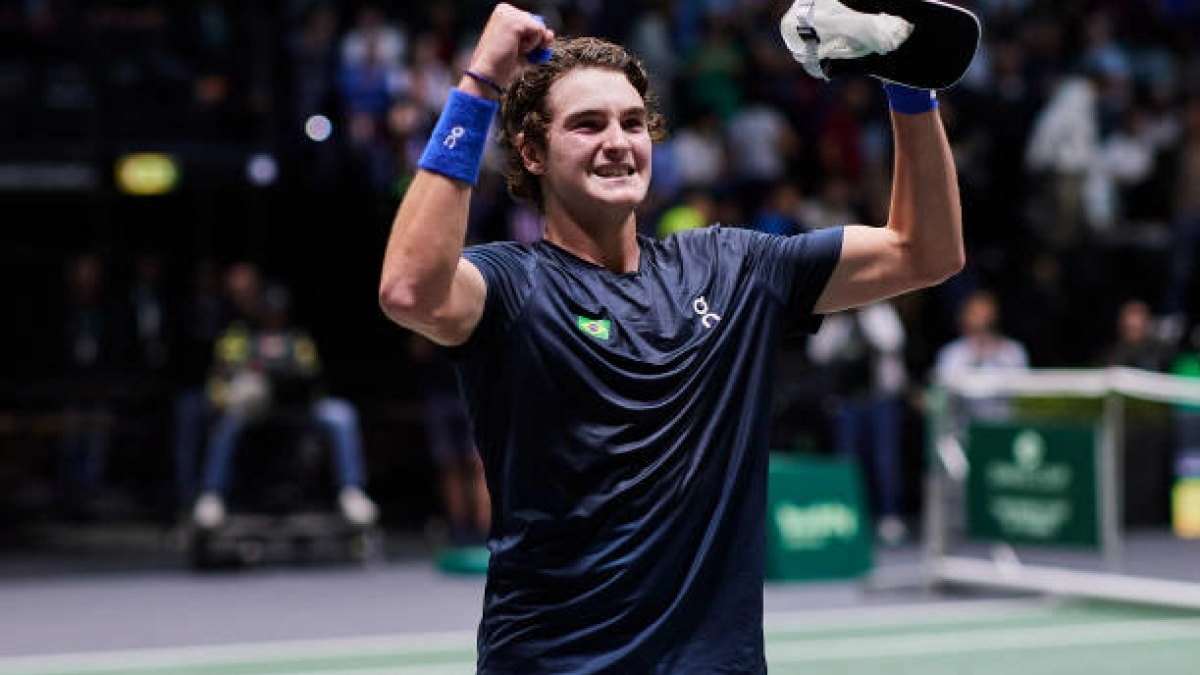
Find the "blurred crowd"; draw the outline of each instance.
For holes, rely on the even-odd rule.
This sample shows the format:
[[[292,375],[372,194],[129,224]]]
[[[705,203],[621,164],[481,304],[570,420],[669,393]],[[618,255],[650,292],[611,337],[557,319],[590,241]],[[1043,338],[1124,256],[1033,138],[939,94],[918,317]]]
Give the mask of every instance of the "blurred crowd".
[[[968,252],[966,271],[936,289],[897,299],[865,329],[887,345],[886,393],[898,397],[927,383],[948,344],[962,336],[962,311],[985,298],[987,325],[1019,347],[1021,366],[1092,366],[1118,362],[1166,371],[1175,358],[1200,349],[1193,327],[1200,313],[1195,247],[1200,236],[1200,4],[1191,0],[963,0],[985,27],[979,54],[962,82],[938,97],[960,174]],[[332,2],[323,0],[143,2],[132,0],[29,0],[0,7],[0,142],[109,143],[162,139],[203,145],[234,141],[255,144],[279,157],[282,186],[295,191],[333,189],[352,181],[375,197],[381,229],[404,191],[445,98],[466,64],[491,2]],[[513,3],[539,13],[562,35],[598,35],[626,44],[645,61],[671,135],[654,150],[654,182],[638,223],[649,237],[716,222],[784,235],[849,223],[883,224],[887,217],[892,153],[886,103],[876,82],[858,77],[826,83],[807,76],[782,45],[777,20],[789,3],[760,0],[546,0]],[[533,240],[541,234],[538,214],[506,197],[499,152],[487,156],[471,214],[470,238]],[[141,291],[131,288],[132,329],[147,363],[164,358],[146,336],[156,315],[137,311]],[[830,347],[800,354],[806,366],[833,366]],[[148,255],[130,278],[161,275],[161,260]],[[1121,344],[1134,324],[1151,357]],[[70,273],[86,279],[94,259]],[[884,498],[899,510],[896,493]]]

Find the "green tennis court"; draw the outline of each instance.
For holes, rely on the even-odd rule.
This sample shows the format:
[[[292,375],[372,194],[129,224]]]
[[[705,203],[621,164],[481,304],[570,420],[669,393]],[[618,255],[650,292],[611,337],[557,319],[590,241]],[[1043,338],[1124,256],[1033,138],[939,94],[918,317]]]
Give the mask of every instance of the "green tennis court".
[[[1004,600],[880,606],[768,615],[766,623],[768,657],[772,674],[857,675],[871,673],[930,675],[969,673],[983,675],[1018,672],[1092,675],[1142,673],[1161,675],[1193,673],[1200,658],[1200,614],[1135,606],[1097,603]],[[0,658],[0,675],[277,675],[295,673],[362,675],[453,675],[473,672],[473,636],[468,632],[457,632],[181,648]]]

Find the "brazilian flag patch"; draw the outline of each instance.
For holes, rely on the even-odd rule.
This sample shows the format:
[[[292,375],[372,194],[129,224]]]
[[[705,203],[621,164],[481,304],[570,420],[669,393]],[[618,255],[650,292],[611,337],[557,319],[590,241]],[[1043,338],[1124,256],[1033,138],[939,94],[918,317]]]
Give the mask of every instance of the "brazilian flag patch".
[[[609,340],[611,332],[611,322],[607,319],[593,319],[582,316],[577,316],[577,327],[586,334],[594,338],[605,341]]]

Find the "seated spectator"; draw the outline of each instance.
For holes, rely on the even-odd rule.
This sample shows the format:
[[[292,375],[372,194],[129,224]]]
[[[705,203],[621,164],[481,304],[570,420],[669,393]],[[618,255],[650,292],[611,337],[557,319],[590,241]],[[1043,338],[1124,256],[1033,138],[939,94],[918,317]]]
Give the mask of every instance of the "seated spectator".
[[[1000,314],[997,299],[991,291],[979,290],[971,294],[964,303],[959,316],[960,336],[942,347],[936,356],[935,369],[939,375],[955,370],[989,368],[1027,368],[1029,361],[1028,354],[1021,343],[1003,334],[999,327]]]
[[[1132,299],[1122,304],[1118,312],[1117,340],[1105,354],[1102,365],[1113,366],[1122,366],[1160,372],[1166,369],[1171,359],[1171,349],[1169,345],[1154,334],[1149,307],[1142,300]]]
[[[223,331],[234,322],[253,323],[259,311],[262,294],[261,274],[256,264],[246,261],[235,261],[221,270],[213,260],[202,260],[195,267],[193,282],[181,315],[175,365],[176,385],[174,429],[175,485],[178,506],[187,510],[194,504],[196,483],[195,476],[202,447],[207,436],[206,427],[213,413],[206,390],[214,348]]]
[[[937,353],[934,366],[935,375],[940,379],[950,374],[983,369],[1012,368],[1028,368],[1029,357],[1023,344],[1000,331],[1000,311],[996,296],[988,290],[976,290],[967,297],[959,313],[959,337],[944,345]],[[1007,418],[1009,414],[1008,402],[1001,398],[972,399],[963,412],[970,417],[994,420]]]
[[[290,294],[282,286],[274,285],[264,290],[259,321],[252,323],[237,321],[224,331],[217,343],[208,391],[210,404],[221,412],[209,442],[201,493],[193,510],[193,520],[203,528],[219,527],[225,517],[224,495],[228,486],[238,442],[248,425],[260,419],[273,408],[296,405],[310,416],[311,423],[328,437],[335,464],[339,506],[345,519],[355,525],[364,526],[375,523],[378,509],[362,490],[365,480],[357,414],[350,402],[326,395],[322,390],[320,362],[315,343],[307,332],[290,321]]]

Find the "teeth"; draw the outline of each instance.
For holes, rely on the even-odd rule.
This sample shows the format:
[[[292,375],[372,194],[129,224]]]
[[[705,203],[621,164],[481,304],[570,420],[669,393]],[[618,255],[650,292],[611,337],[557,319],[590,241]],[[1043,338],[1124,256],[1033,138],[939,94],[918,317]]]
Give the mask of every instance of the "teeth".
[[[610,167],[608,168],[604,168],[596,171],[596,174],[602,177],[623,177],[632,175],[633,171],[627,167]]]

